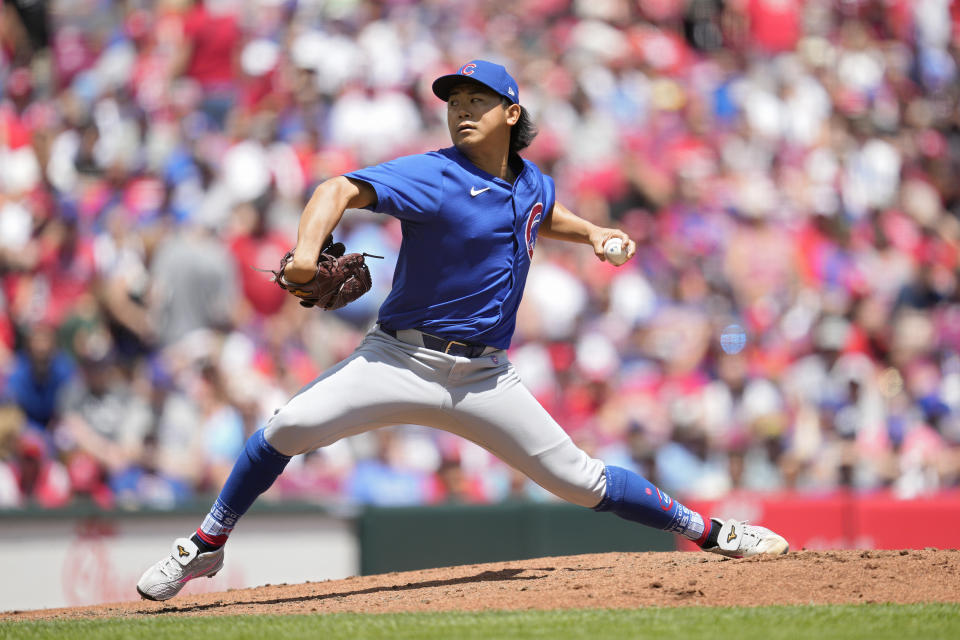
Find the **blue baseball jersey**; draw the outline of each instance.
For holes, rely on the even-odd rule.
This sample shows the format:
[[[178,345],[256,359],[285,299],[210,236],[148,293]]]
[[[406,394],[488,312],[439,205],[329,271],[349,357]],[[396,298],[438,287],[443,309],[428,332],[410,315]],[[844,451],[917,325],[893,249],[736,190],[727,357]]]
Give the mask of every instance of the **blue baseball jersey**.
[[[398,217],[402,226],[402,240],[391,292],[379,310],[379,323],[393,329],[416,329],[445,338],[480,343],[499,348],[508,348],[515,326],[516,317],[542,219],[554,207],[555,184],[532,163],[523,159],[523,168],[513,184],[478,169],[455,146],[440,150],[401,158],[344,175],[368,183],[376,192],[377,201],[370,209]]]

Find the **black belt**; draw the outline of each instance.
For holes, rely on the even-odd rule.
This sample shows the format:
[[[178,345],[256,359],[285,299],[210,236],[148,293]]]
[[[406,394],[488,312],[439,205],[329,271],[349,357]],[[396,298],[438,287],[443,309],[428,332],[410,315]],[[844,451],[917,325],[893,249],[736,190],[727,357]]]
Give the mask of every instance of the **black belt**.
[[[470,358],[475,358],[481,356],[488,347],[482,344],[464,342],[453,340],[447,340],[417,330],[421,338],[424,347],[432,350],[451,355]],[[380,325],[380,329],[392,337],[397,338],[397,331]]]

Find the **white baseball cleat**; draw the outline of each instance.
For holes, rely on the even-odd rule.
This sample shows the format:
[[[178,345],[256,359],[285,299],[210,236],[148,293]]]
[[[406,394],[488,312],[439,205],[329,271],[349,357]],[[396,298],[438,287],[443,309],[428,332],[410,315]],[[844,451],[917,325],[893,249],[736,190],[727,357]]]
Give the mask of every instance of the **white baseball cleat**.
[[[224,547],[201,554],[196,544],[188,538],[179,538],[174,541],[171,554],[150,567],[143,575],[137,584],[137,591],[143,598],[156,601],[162,601],[175,597],[189,580],[204,576],[212,578],[223,567]]]
[[[789,545],[785,538],[764,527],[749,525],[745,522],[731,519],[724,522],[713,517],[712,522],[716,522],[721,525],[716,547],[702,547],[704,551],[715,553],[734,558],[742,558],[760,555],[769,555],[773,556],[787,553]]]

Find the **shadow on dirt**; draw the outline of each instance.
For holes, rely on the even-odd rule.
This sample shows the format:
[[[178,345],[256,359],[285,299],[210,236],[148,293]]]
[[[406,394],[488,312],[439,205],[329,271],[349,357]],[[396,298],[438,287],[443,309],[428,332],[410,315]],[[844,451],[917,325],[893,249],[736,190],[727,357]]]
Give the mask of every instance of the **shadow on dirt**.
[[[509,568],[496,571],[485,571],[473,576],[468,576],[443,580],[433,580],[395,585],[389,585],[359,590],[283,598],[225,602],[184,606],[180,607],[173,606],[155,610],[136,612],[143,615],[163,615],[195,612],[249,605],[271,605],[311,601],[320,602],[331,599],[385,592],[392,592],[484,582],[539,580],[547,576],[542,575],[520,576],[526,571],[554,571],[554,567],[531,569]]]

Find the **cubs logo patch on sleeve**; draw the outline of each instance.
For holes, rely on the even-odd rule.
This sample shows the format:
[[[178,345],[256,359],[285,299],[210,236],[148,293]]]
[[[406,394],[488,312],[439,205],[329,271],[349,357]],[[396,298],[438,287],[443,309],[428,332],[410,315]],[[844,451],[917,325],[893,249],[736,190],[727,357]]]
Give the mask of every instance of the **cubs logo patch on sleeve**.
[[[532,208],[528,215],[525,227],[525,236],[526,246],[529,258],[532,260],[536,239],[536,231],[542,219],[543,209],[543,203],[537,202]]]

